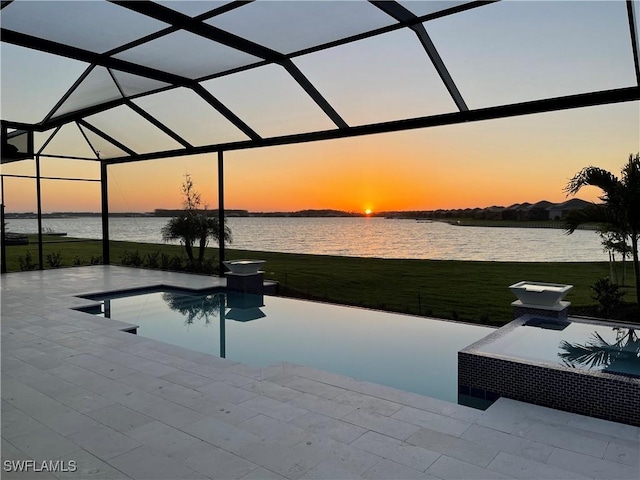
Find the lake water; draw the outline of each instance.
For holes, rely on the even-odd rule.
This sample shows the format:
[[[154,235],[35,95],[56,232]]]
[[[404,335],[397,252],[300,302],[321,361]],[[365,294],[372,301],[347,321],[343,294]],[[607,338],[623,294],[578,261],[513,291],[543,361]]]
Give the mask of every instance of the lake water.
[[[234,236],[230,248],[249,250],[365,257],[489,261],[530,261],[553,262],[608,261],[608,256],[603,251],[599,236],[593,231],[578,231],[568,236],[560,229],[474,227],[455,226],[439,222],[426,223],[409,220],[390,220],[382,218],[288,218],[244,217],[227,219]],[[110,239],[150,243],[162,243],[160,230],[169,219],[149,217],[110,218]],[[62,232],[74,237],[101,239],[101,219],[97,217],[75,218],[43,219],[43,227]],[[9,232],[37,232],[36,219],[8,219]]]

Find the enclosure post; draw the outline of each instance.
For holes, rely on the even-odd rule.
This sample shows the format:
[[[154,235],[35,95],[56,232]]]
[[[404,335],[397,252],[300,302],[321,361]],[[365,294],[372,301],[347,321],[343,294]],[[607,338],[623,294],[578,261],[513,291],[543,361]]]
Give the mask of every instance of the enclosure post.
[[[102,230],[102,249],[103,265],[110,265],[110,253],[109,230],[109,221],[108,198],[108,190],[107,165],[105,161],[100,161],[101,169],[101,174],[100,178],[101,186],[101,208]]]
[[[224,273],[225,243],[224,234],[225,230],[224,201],[224,176],[223,155],[223,151],[219,151],[218,154],[218,216],[220,232],[219,251],[219,276],[223,277]]]
[[[36,169],[36,182],[37,204],[37,214],[38,236],[38,253],[39,269],[43,270],[44,261],[43,260],[43,246],[42,223],[42,213],[41,190],[41,183],[40,160],[40,155],[35,155]]]
[[[1,258],[0,269],[0,273],[7,273],[6,247],[5,242],[5,215],[4,192],[4,176],[0,175],[0,252]]]

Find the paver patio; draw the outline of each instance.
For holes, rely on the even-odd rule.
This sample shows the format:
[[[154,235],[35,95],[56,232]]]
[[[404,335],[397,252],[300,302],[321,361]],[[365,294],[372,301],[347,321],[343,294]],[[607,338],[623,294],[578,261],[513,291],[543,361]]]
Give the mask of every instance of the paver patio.
[[[260,369],[122,332],[129,325],[69,309],[88,302],[77,298],[76,294],[159,285],[194,288],[224,285],[224,279],[112,266],[96,266],[6,274],[1,277],[2,391],[2,478],[172,478],[274,479],[349,478],[388,479],[392,478],[491,479],[507,478],[562,479],[579,478],[640,479],[640,428],[614,423],[501,398],[484,412],[455,404],[298,365],[284,363]],[[27,460],[77,462],[76,472],[10,472],[6,461]]]

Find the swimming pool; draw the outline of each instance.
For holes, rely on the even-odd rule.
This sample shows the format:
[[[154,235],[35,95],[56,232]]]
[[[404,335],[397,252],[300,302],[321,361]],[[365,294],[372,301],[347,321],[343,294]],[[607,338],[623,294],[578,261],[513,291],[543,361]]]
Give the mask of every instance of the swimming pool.
[[[453,402],[458,402],[457,367],[457,351],[496,330],[487,327],[286,298],[219,291],[201,293],[165,289],[161,291],[123,292],[114,294],[83,296],[102,303],[99,308],[83,310],[138,325],[138,335],[210,354],[221,356],[253,366],[268,366],[284,361],[308,366]]]

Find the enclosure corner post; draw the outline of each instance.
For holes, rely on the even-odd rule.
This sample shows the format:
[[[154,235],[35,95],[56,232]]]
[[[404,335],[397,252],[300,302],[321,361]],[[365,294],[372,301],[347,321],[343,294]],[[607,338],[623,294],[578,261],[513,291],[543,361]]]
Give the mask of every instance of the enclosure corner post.
[[[108,190],[107,165],[105,161],[100,161],[101,169],[101,174],[100,178],[101,188],[101,208],[102,230],[102,249],[103,265],[110,265],[110,251],[109,228]]]
[[[36,173],[36,185],[37,207],[38,245],[38,255],[39,269],[44,270],[43,249],[42,219],[41,182],[40,155],[35,155]]]
[[[224,278],[225,245],[225,241],[224,237],[225,227],[224,204],[224,175],[223,154],[222,150],[218,152],[218,216],[220,232],[219,249],[219,276]]]
[[[4,176],[0,175],[0,258],[0,273],[7,273],[6,245],[5,242],[5,211],[4,188]]]

